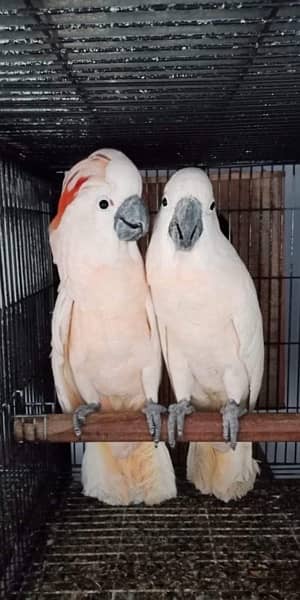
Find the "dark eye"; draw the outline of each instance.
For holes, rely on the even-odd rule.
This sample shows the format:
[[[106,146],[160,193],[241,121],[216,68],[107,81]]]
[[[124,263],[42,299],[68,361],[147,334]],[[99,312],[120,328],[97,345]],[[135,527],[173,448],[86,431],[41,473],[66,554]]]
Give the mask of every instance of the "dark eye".
[[[163,197],[162,201],[162,205],[165,206],[167,206],[168,203],[166,197]]]
[[[215,202],[212,202],[211,206],[210,204],[210,210],[213,210],[215,207]]]
[[[102,209],[107,209],[109,205],[109,202],[107,200],[103,199],[99,202],[99,207]]]

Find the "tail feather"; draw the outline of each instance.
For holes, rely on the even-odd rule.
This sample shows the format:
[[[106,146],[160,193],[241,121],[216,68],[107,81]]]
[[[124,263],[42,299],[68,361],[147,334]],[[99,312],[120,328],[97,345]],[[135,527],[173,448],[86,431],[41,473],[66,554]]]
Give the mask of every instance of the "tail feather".
[[[136,444],[114,443],[87,443],[82,466],[82,475],[83,491],[85,495],[95,497],[104,502],[113,505],[125,505],[143,502],[149,505],[157,504],[165,500],[176,496],[176,490],[175,477],[169,453],[164,443],[160,443],[156,449],[152,442],[147,442]]]
[[[252,444],[239,442],[234,451],[224,444],[191,443],[189,449],[187,461],[187,477],[203,494],[213,494],[218,498],[225,502],[238,499],[242,497],[253,488],[259,469],[257,462],[252,457]]]

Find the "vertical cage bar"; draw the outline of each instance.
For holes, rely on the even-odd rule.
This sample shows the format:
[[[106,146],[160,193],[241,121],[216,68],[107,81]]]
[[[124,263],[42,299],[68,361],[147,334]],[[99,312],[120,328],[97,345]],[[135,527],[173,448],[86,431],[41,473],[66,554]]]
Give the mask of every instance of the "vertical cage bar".
[[[8,598],[11,591],[17,587],[25,563],[34,547],[41,526],[49,509],[49,492],[54,489],[56,476],[67,470],[67,461],[64,449],[60,451],[54,446],[42,448],[31,444],[16,445],[11,432],[11,417],[17,404],[20,411],[32,414],[47,411],[46,403],[49,396],[53,397],[53,383],[49,365],[50,339],[50,311],[53,304],[53,282],[52,269],[49,257],[47,234],[50,212],[51,184],[30,176],[13,163],[0,160],[0,233],[1,237],[0,254],[0,349],[1,371],[4,375],[0,379],[0,431],[1,435],[0,452],[0,545],[1,549],[0,570],[0,594]]]

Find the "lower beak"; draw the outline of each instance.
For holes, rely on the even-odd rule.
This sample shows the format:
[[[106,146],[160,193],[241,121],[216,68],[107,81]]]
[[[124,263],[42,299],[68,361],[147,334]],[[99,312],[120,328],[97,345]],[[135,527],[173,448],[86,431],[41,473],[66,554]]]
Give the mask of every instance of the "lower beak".
[[[149,215],[148,210],[142,198],[135,195],[127,198],[120,206],[115,214],[114,223],[114,228],[120,240],[125,241],[137,241],[147,233],[149,228]]]

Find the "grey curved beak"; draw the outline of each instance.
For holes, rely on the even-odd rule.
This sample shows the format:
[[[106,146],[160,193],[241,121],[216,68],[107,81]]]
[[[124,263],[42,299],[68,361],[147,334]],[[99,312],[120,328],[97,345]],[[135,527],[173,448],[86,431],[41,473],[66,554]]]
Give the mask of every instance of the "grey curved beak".
[[[169,234],[175,245],[178,250],[190,250],[200,237],[203,230],[201,203],[195,198],[191,197],[187,197],[181,199],[177,204],[171,221],[169,225]]]
[[[120,240],[125,241],[137,241],[147,233],[149,228],[149,215],[148,210],[142,198],[135,195],[129,197],[121,204],[116,213],[114,219],[114,228]]]

